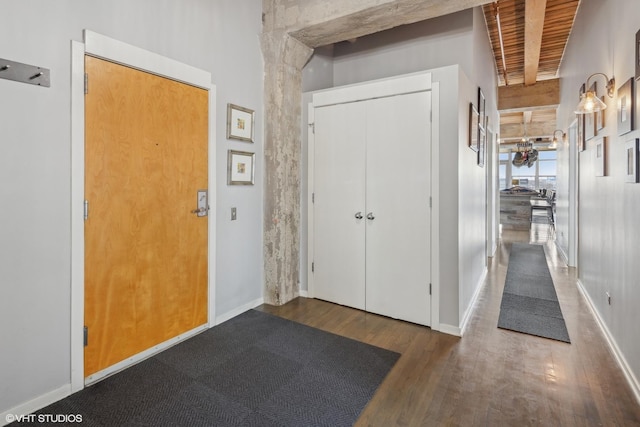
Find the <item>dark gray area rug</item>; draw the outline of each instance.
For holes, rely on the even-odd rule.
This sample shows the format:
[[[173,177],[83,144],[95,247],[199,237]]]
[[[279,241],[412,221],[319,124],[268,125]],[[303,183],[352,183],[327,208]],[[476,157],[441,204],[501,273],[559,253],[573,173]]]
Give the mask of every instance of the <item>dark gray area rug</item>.
[[[501,303],[498,327],[515,331],[570,343],[570,339],[558,300],[553,281],[547,263],[543,247],[524,243],[513,243],[511,249],[503,294]]]
[[[259,311],[251,310],[41,410],[36,414],[82,414],[82,426],[352,426],[400,355],[393,352],[326,332]]]

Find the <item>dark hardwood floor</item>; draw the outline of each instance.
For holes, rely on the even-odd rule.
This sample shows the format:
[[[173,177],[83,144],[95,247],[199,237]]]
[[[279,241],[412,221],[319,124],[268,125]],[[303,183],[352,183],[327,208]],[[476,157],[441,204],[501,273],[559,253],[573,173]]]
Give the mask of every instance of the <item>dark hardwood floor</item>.
[[[504,232],[496,256],[489,261],[489,274],[481,292],[472,318],[463,338],[454,337],[422,327],[318,300],[299,298],[281,307],[263,305],[257,309],[324,330],[398,352],[403,354],[361,415],[357,425],[396,426],[526,426],[531,425],[554,426],[640,426],[640,407],[607,345],[604,338],[576,284],[575,270],[566,267],[559,257],[554,244],[546,240],[551,236],[548,226],[536,225],[538,232]],[[499,329],[497,323],[511,243],[530,239],[536,243],[543,243],[571,340],[570,344]]]

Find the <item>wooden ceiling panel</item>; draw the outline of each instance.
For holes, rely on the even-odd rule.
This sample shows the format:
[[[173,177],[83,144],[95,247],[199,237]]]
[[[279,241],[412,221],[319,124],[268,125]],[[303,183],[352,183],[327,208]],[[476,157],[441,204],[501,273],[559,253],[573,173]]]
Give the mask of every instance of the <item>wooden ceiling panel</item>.
[[[570,34],[580,0],[547,0],[544,12],[544,23],[541,27],[542,35],[539,34],[540,26],[530,26],[528,30],[537,32],[528,34],[525,28],[527,0],[499,0],[489,4],[485,4],[483,8],[498,75],[498,86],[521,85],[525,83],[525,43],[535,38],[541,41],[535,81],[558,79],[560,66],[568,38]],[[545,130],[555,123],[555,110],[538,110],[532,113],[532,124],[536,129]],[[501,125],[509,125],[508,129],[512,132],[522,120],[522,112],[501,114]],[[532,8],[539,2],[531,2],[528,7]],[[529,62],[529,70],[536,69]],[[539,11],[536,16],[541,16]]]
[[[484,11],[499,78],[499,85],[524,84],[525,34],[525,20],[526,0],[501,0],[482,7]],[[579,2],[579,0],[547,0],[546,4],[539,63],[538,81],[556,77],[568,38],[570,34]],[[502,34],[502,49],[501,48],[496,16],[498,12]],[[504,49],[504,63],[506,63],[506,73],[503,65],[502,50]]]

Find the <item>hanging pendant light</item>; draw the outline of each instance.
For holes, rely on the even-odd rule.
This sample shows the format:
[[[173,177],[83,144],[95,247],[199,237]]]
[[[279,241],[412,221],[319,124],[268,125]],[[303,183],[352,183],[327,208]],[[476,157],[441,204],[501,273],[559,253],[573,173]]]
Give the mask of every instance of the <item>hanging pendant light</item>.
[[[527,138],[527,134],[526,123],[523,115],[523,127],[524,131],[522,141],[516,144],[517,151],[512,161],[512,165],[519,168],[525,165],[532,167],[538,157],[538,151],[533,148],[533,142]]]

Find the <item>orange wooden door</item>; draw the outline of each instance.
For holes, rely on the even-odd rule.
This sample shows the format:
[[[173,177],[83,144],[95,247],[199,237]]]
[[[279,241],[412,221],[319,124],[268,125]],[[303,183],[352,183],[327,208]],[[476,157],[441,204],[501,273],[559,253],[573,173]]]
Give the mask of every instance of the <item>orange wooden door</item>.
[[[85,324],[88,328],[88,344],[85,348],[85,376],[91,375],[207,322],[208,289],[207,218],[190,213],[197,207],[197,190],[207,188],[208,108],[208,91],[103,60],[86,56],[85,65],[89,85],[85,101],[85,192],[89,215],[85,223]]]

